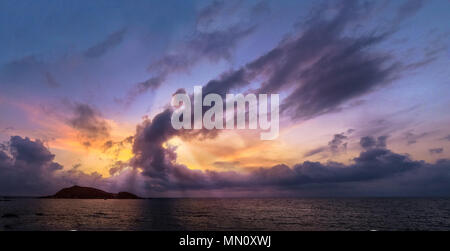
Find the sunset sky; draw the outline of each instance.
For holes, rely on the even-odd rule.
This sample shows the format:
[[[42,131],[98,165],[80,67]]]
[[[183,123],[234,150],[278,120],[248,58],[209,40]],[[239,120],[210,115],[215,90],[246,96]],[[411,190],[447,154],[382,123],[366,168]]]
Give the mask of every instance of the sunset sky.
[[[450,195],[450,48],[449,0],[363,1],[135,1],[3,0],[0,6],[0,195],[45,195],[74,184],[97,187],[113,192],[126,190],[144,196],[398,196]],[[194,85],[202,85],[205,93],[280,93],[280,135],[275,141],[261,141],[258,130],[174,131],[170,124],[170,101],[173,94],[181,89],[192,95]]]

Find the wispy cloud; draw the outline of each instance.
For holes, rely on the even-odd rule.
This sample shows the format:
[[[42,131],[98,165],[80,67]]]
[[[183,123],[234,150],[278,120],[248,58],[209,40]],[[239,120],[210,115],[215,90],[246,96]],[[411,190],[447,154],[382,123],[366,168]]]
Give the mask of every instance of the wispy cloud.
[[[121,101],[126,104],[130,104],[140,95],[149,91],[154,91],[162,85],[169,75],[182,72],[187,72],[198,63],[204,60],[212,62],[217,62],[221,60],[230,60],[234,50],[237,46],[239,42],[253,33],[257,26],[257,21],[249,22],[240,22],[224,25],[235,10],[241,3],[237,1],[216,1],[198,11],[196,22],[196,28],[193,33],[189,36],[171,52],[165,55],[150,65],[148,69],[152,77],[137,84],[129,90],[125,98]],[[262,15],[261,12],[255,13],[251,11],[245,15]],[[215,22],[223,22],[218,26],[214,25]]]
[[[103,41],[87,49],[84,54],[86,57],[93,58],[99,57],[105,54],[111,49],[119,45],[122,41],[123,40],[126,33],[126,29],[121,29],[111,34]]]

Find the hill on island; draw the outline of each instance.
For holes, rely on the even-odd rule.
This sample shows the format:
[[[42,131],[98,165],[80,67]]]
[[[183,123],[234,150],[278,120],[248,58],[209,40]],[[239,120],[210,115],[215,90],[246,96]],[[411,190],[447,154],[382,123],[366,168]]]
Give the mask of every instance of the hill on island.
[[[51,196],[47,196],[43,198],[67,199],[142,199],[134,194],[128,192],[110,193],[95,188],[87,187],[75,186],[70,187],[62,189],[55,194]]]

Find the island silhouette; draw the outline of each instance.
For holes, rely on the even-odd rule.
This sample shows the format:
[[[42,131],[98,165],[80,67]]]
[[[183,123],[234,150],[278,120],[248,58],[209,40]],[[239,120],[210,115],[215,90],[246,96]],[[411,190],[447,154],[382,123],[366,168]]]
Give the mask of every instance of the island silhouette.
[[[83,187],[75,185],[75,186],[64,188],[59,191],[53,195],[43,197],[41,198],[58,199],[142,199],[142,198],[134,194],[127,192],[112,193],[106,192],[102,190],[90,187]]]

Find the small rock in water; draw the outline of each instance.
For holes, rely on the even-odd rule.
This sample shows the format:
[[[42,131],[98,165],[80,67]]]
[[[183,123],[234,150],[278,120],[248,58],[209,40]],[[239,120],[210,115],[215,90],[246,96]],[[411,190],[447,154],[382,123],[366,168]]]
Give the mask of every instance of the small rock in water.
[[[19,216],[15,214],[9,213],[7,213],[3,215],[2,218],[18,218]]]

